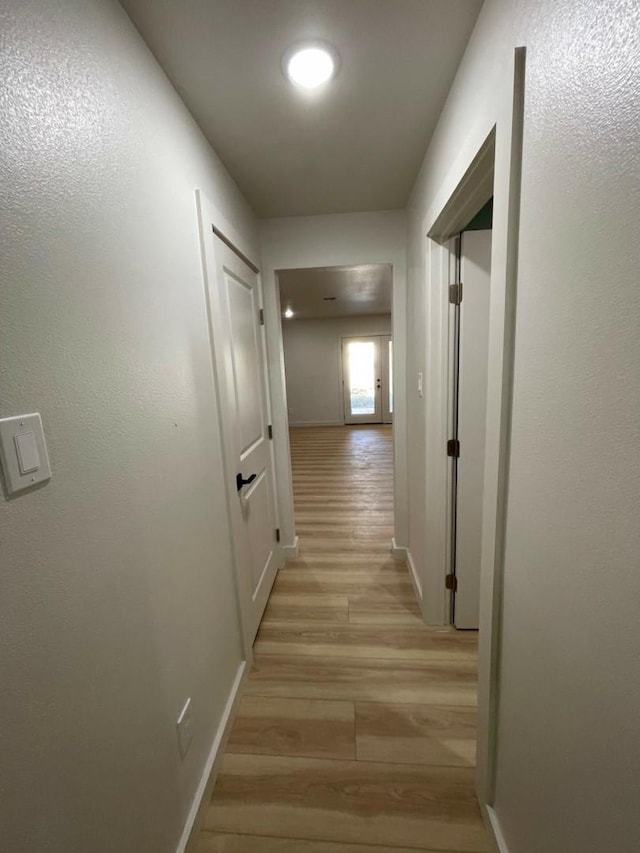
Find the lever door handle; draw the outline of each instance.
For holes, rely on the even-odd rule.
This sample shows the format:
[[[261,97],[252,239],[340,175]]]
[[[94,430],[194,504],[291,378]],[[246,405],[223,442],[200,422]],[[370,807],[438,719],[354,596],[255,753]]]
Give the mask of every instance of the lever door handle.
[[[244,479],[241,473],[236,474],[236,484],[238,493],[243,487],[243,486],[247,485],[251,483],[255,480],[257,475],[255,473],[249,476],[248,478]]]

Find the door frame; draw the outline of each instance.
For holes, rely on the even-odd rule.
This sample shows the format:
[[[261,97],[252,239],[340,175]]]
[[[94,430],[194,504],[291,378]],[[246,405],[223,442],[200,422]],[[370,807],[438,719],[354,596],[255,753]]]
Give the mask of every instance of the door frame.
[[[386,378],[382,381],[382,425],[393,425],[393,410],[395,406],[393,402],[391,408],[388,401],[393,398],[394,389],[393,384],[393,337],[391,333],[378,335],[386,344],[381,342],[381,354],[383,369],[380,375]],[[389,362],[389,352],[391,352],[391,366]]]
[[[340,335],[340,371],[342,395],[342,420],[344,425],[355,425],[359,423],[368,424],[393,425],[393,413],[389,411],[388,398],[388,391],[389,365],[388,356],[383,351],[384,346],[380,344],[377,355],[380,361],[379,368],[380,377],[386,376],[385,381],[381,379],[380,396],[380,421],[348,421],[348,394],[346,382],[346,360],[344,343],[362,338],[364,340],[378,339],[393,340],[392,332],[375,332],[370,334]],[[385,390],[387,394],[385,404]]]
[[[428,420],[425,476],[427,485],[427,530],[435,531],[426,546],[431,559],[426,567],[425,585],[428,592],[424,597],[426,622],[446,625],[450,608],[450,595],[444,581],[450,562],[451,534],[451,477],[446,450],[450,420],[449,380],[451,371],[449,341],[449,242],[493,194],[494,202],[490,286],[491,314],[490,321],[481,568],[476,789],[485,822],[495,826],[494,801],[500,679],[501,619],[504,566],[504,543],[507,513],[517,275],[525,81],[526,49],[520,46],[513,51],[512,75],[506,80],[497,115],[482,139],[475,128],[457,155],[456,172],[463,175],[453,189],[436,195],[423,223],[429,326],[427,333],[427,404]]]
[[[237,465],[235,436],[231,413],[227,404],[230,349],[228,337],[229,330],[225,322],[227,295],[220,292],[217,274],[214,238],[218,237],[226,245],[256,274],[260,307],[264,305],[261,278],[259,268],[251,259],[251,247],[234,242],[234,233],[224,229],[226,223],[221,222],[215,208],[200,190],[196,190],[196,202],[204,284],[204,294],[210,343],[212,378],[218,400],[218,408],[221,430],[227,509],[230,521],[233,517],[233,508],[238,499],[235,477]],[[254,637],[251,607],[241,575],[248,569],[241,565],[241,559],[233,535],[231,535],[236,603],[242,638],[245,660],[251,661]],[[263,384],[267,417],[270,424],[272,417],[267,356],[266,339],[263,328],[260,338],[263,354]],[[272,442],[269,442],[273,478],[271,499],[273,503],[276,525],[279,526],[279,510],[277,498],[277,475]],[[281,544],[274,543],[276,566],[281,566],[284,558]]]
[[[281,310],[278,271],[285,269],[309,269],[321,267],[388,264],[392,271],[392,323],[391,334],[394,341],[394,416],[392,425],[394,461],[394,536],[389,546],[400,556],[405,556],[408,542],[408,487],[406,411],[407,405],[406,322],[406,252],[397,235],[401,228],[404,235],[404,214],[395,210],[363,214],[347,214],[348,219],[357,220],[359,227],[347,241],[339,229],[320,240],[318,236],[316,222],[323,217],[301,217],[294,220],[268,220],[263,224],[262,241],[262,261],[266,327],[270,382],[273,405],[274,441],[279,504],[285,556],[294,559],[298,553],[298,540],[296,533],[288,423]],[[271,235],[271,225],[286,228],[287,238]],[[396,232],[386,243],[377,233],[390,228]]]
[[[470,421],[465,421],[463,416],[470,399],[467,392],[460,392],[468,380],[465,353],[469,339],[469,332],[464,331],[469,322],[474,326],[476,317],[465,315],[469,308],[468,302],[473,301],[475,288],[470,286],[465,271],[470,260],[468,244],[476,239],[473,235],[490,233],[490,247],[492,243],[492,228],[482,228],[463,231],[449,242],[451,262],[450,282],[464,282],[464,295],[461,301],[450,305],[449,345],[450,377],[448,386],[450,427],[448,435],[459,443],[460,455],[463,460],[462,469],[458,456],[451,457],[450,464],[452,485],[450,499],[451,508],[450,523],[451,536],[449,573],[454,577],[453,589],[447,590],[450,600],[450,622],[457,630],[473,630],[477,628],[477,622],[460,627],[459,595],[460,568],[466,564],[460,559],[464,551],[463,529],[465,504],[460,505],[461,496],[474,478],[466,469],[468,438],[465,428],[470,426]],[[488,347],[488,317],[487,324],[482,327],[486,332],[486,342]],[[488,351],[482,363],[488,368]],[[484,459],[481,480],[484,483]],[[460,433],[461,422],[463,427],[462,439]],[[486,404],[487,393],[485,389],[484,399]],[[477,597],[479,611],[479,587]],[[485,296],[491,296],[484,289]],[[478,449],[484,445],[477,445]]]
[[[461,305],[448,302],[448,323],[447,362],[448,368],[447,391],[447,416],[448,422],[447,433],[448,439],[458,442],[459,410],[460,335],[461,331]],[[447,574],[453,577],[455,585],[456,579],[457,544],[458,494],[458,460],[456,456],[448,458],[447,487]],[[453,284],[461,281],[461,270],[462,234],[459,233],[449,239],[446,244],[449,255],[449,283]],[[445,593],[448,616],[448,622],[453,625],[455,613],[455,590],[445,586]]]

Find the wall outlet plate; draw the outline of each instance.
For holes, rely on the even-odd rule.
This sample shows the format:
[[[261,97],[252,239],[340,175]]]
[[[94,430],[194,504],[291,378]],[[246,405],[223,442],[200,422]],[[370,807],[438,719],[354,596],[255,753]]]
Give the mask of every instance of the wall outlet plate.
[[[192,741],[193,736],[191,710],[191,699],[189,696],[178,718],[177,723],[178,746],[181,758],[184,759],[188,751]]]

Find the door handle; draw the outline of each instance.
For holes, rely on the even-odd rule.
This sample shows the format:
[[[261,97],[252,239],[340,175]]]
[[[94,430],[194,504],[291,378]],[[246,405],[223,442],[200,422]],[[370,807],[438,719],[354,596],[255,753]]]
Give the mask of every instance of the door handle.
[[[251,475],[245,480],[240,472],[236,476],[236,484],[238,493],[243,487],[243,486],[247,485],[251,483],[255,480],[257,475],[255,473]]]

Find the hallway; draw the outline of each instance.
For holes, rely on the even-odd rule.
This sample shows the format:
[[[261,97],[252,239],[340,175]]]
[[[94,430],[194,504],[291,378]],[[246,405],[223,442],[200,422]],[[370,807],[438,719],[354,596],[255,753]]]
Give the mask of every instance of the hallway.
[[[300,537],[300,558],[289,562],[279,573],[256,641],[254,667],[247,683],[196,851],[200,853],[401,853],[410,849],[472,853],[489,849],[474,793],[476,635],[423,626],[406,566],[389,555],[393,515],[392,429],[388,426],[293,428],[291,438],[297,530]]]

